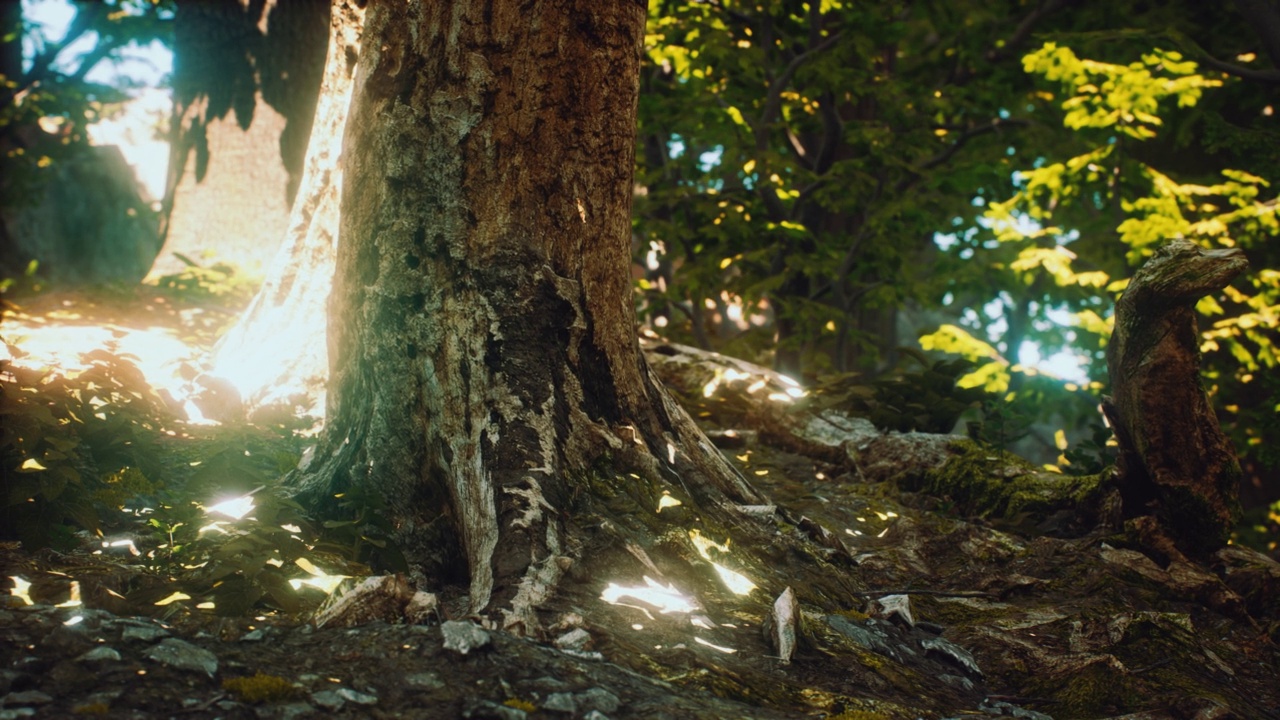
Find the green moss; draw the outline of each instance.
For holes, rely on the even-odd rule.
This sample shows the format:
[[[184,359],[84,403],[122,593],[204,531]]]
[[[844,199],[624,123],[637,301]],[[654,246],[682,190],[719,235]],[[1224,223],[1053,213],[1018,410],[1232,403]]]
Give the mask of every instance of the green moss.
[[[222,685],[223,689],[231,693],[243,702],[256,703],[276,702],[291,699],[298,696],[302,690],[289,681],[281,677],[269,675],[259,672],[249,677],[231,678],[223,681]]]
[[[99,715],[104,716],[109,714],[109,707],[107,703],[103,702],[95,702],[76,706],[72,712],[76,715]]]
[[[523,711],[527,713],[533,713],[537,711],[537,707],[534,703],[518,698],[510,698],[503,702],[503,705]]]
[[[1102,717],[1139,709],[1143,700],[1142,694],[1132,686],[1131,680],[1103,662],[1096,662],[1084,668],[1064,685],[1051,688],[1039,688],[1037,692],[1045,692],[1061,703],[1059,717],[1064,719]]]
[[[956,511],[965,514],[1008,519],[1029,515],[1042,516],[1064,508],[1081,508],[1091,505],[1107,487],[1109,472],[1087,476],[1068,476],[1039,471],[1027,462],[1009,454],[991,450],[969,440],[959,440],[952,444],[953,457],[939,467],[926,471],[917,483],[903,489],[921,491],[952,502]]]

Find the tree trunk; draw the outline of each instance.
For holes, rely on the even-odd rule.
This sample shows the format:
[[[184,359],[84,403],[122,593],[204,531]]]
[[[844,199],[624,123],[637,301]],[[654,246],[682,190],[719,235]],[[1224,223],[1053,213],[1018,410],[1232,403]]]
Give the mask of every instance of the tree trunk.
[[[333,5],[327,57],[312,136],[298,195],[293,207],[287,235],[265,283],[240,321],[221,339],[215,349],[209,384],[230,383],[246,411],[278,403],[297,404],[316,415],[323,415],[328,364],[325,333],[325,313],[333,279],[335,255],[339,234],[339,196],[341,188],[341,142],[351,97],[363,12],[353,0],[346,0]],[[241,407],[223,409],[224,413],[239,411]]]
[[[319,498],[358,487],[382,496],[407,556],[436,583],[466,576],[472,613],[501,603],[507,627],[531,633],[538,626],[533,612],[550,597],[569,567],[605,562],[593,543],[612,532],[657,535],[654,511],[664,491],[713,518],[731,520],[731,504],[764,501],[720,456],[656,380],[639,351],[628,266],[638,75],[646,5],[588,0],[499,1],[488,3],[370,3],[345,142],[341,233],[330,313],[328,425],[317,463],[301,477],[304,494]]]

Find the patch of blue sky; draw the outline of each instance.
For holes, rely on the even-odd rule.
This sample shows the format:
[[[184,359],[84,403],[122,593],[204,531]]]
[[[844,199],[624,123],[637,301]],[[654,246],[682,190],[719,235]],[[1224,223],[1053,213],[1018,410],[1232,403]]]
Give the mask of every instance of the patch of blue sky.
[[[1089,360],[1079,350],[1068,345],[1046,357],[1040,344],[1028,340],[1022,342],[1016,353],[1019,364],[1070,382],[1086,385],[1089,381],[1084,369]],[[972,308],[964,308],[960,314],[960,324],[975,330],[982,329],[987,341],[998,347],[1009,326],[1003,312],[1012,302],[1006,292],[983,305],[980,312]],[[957,250],[957,256],[964,260],[972,259],[976,254],[971,244],[982,230],[992,228],[991,221],[980,215],[973,226],[947,233],[937,232],[933,238],[935,245],[944,252],[950,251],[963,241],[971,245]],[[1065,308],[1045,308],[1044,318],[1032,324],[1041,333],[1050,330],[1055,326],[1069,329],[1073,324],[1071,313]],[[1035,220],[1020,213],[1014,219],[1017,229],[1026,235],[1042,228]],[[1079,238],[1078,230],[1071,230],[1054,237],[1055,243],[1064,247]],[[982,207],[987,201],[976,195],[971,202],[976,207]],[[949,292],[943,299],[943,305],[951,305],[956,299]],[[993,248],[1000,244],[995,239],[983,241],[984,247]],[[1075,333],[1069,330],[1063,334],[1068,343],[1076,339]],[[964,219],[956,216],[951,224],[958,227],[964,224]]]
[[[167,85],[173,66],[172,51],[161,42],[153,41],[146,44],[132,43],[116,51],[113,56],[98,63],[86,76],[86,81],[123,88],[160,87]],[[23,16],[28,29],[23,38],[24,71],[29,70],[34,57],[45,48],[62,41],[76,13],[76,6],[67,0],[23,0]],[[74,70],[79,59],[96,48],[98,36],[89,31],[60,51],[53,64],[53,68],[65,71]]]

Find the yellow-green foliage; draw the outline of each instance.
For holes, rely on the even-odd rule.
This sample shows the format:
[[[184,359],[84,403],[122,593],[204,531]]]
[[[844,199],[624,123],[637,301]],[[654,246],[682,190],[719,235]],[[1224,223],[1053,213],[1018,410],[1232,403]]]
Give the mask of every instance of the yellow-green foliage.
[[[534,704],[528,701],[516,698],[508,698],[503,704],[506,706],[532,713],[537,710],[537,706]]]
[[[250,677],[231,678],[223,681],[222,687],[242,701],[252,703],[275,702],[293,698],[300,693],[300,689],[289,681],[281,677],[258,673]]]

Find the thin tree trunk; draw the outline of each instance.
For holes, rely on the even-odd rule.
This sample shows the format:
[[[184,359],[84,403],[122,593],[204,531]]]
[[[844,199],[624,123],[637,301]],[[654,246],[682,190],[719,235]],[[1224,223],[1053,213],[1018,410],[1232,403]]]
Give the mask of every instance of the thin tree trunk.
[[[488,3],[370,3],[344,149],[346,162],[340,242],[330,313],[329,422],[316,466],[300,479],[305,493],[318,498],[360,487],[383,496],[405,554],[437,583],[465,574],[472,612],[502,604],[507,628],[534,631],[536,611],[575,562],[591,563],[588,532],[647,522],[663,491],[722,519],[730,503],[759,503],[763,500],[718,454],[656,380],[638,349],[629,275],[630,214],[639,61],[645,22],[645,4],[589,0],[499,1]]]

